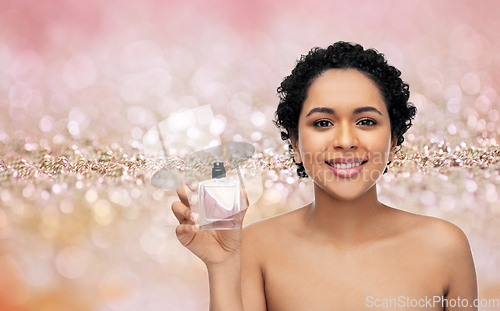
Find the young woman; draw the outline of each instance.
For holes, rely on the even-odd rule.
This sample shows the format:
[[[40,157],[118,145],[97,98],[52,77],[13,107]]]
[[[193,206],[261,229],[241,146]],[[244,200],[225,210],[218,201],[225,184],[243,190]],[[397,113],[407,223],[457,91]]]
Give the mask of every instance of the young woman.
[[[280,97],[275,123],[281,130],[282,138],[291,144],[299,176],[312,178],[314,185],[314,201],[302,208],[248,225],[244,228],[224,231],[198,230],[184,192],[178,191],[181,201],[173,204],[172,209],[180,223],[176,230],[179,241],[205,262],[208,270],[210,290],[210,310],[249,311],[361,310],[382,308],[386,310],[478,310],[472,305],[477,297],[477,284],[473,259],[467,238],[461,229],[449,222],[440,219],[414,214],[390,207],[380,202],[377,197],[376,181],[385,173],[387,164],[395,155],[395,148],[404,142],[403,135],[410,126],[417,109],[408,102],[409,94],[408,85],[401,80],[399,70],[387,64],[383,55],[371,49],[365,50],[359,45],[339,41],[325,49],[315,48],[299,60],[291,75],[285,78],[278,90]]]

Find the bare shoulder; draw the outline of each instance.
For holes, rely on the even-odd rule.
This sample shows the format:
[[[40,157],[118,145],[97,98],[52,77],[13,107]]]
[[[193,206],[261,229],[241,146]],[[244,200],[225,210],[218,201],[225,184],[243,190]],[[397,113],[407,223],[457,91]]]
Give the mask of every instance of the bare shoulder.
[[[291,211],[246,225],[243,229],[243,244],[255,249],[259,247],[264,247],[283,242],[284,239],[290,239],[293,235],[293,228],[296,227],[300,220],[304,207],[302,207]]]
[[[290,240],[289,228],[293,228],[293,224],[298,218],[297,209],[283,214],[246,225],[243,229],[242,235],[241,254],[241,264],[242,296],[245,309],[258,310],[267,310],[265,292],[269,289],[269,285],[266,286],[266,271],[270,263],[280,262],[281,252],[285,240]]]
[[[454,223],[440,218],[404,212],[401,217],[408,220],[402,223],[412,224],[405,227],[403,236],[405,237],[404,241],[414,249],[418,249],[421,254],[426,254],[427,258],[432,259],[446,270],[453,269],[454,264],[460,262],[472,262],[472,256],[471,249],[468,238],[462,229]]]
[[[422,216],[416,227],[416,232],[421,235],[428,248],[431,252],[428,257],[434,257],[436,264],[442,267],[442,275],[445,282],[443,288],[447,298],[462,297],[468,298],[470,302],[477,297],[477,280],[471,247],[468,238],[462,229],[455,224],[446,220],[434,217],[426,216]]]
[[[300,220],[300,216],[304,207],[296,209],[281,214],[246,225],[243,229],[244,234],[251,236],[256,237],[260,235],[264,235],[268,236],[271,232],[275,233],[282,232],[284,228],[292,226]]]
[[[446,252],[453,251],[467,250],[470,248],[468,238],[462,229],[455,224],[449,221],[443,219],[430,216],[418,215],[418,219],[415,226],[415,229],[419,235],[425,239],[427,243],[429,243],[441,249]]]
[[[289,229],[298,218],[298,214],[297,209],[283,214],[255,222],[247,225],[243,228],[241,249],[242,259],[242,289],[244,293],[243,298],[244,302],[249,305],[256,301],[260,301],[263,309],[265,309],[265,298],[262,297],[265,290],[266,267],[271,263],[280,261],[281,252],[285,246],[293,238],[289,233]]]

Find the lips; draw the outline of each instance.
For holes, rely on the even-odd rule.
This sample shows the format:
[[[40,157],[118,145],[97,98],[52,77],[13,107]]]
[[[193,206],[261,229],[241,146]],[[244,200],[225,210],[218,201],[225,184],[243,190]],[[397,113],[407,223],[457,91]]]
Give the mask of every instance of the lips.
[[[347,164],[354,163],[364,162],[368,161],[361,158],[356,157],[352,157],[350,158],[337,158],[327,161],[327,163],[331,165],[336,164]]]
[[[364,166],[368,161],[360,158],[337,158],[326,162],[334,174],[340,177],[351,177],[357,174],[362,170]],[[337,168],[332,165],[339,164],[343,164],[345,165],[350,163],[361,163],[360,165],[350,168]]]

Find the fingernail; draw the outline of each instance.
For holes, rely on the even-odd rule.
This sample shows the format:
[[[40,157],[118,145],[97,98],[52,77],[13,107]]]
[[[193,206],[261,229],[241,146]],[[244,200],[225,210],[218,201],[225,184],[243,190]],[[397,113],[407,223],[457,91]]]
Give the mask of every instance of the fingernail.
[[[195,212],[192,212],[191,215],[191,220],[195,222],[199,219],[199,214]]]
[[[194,230],[196,232],[198,228],[198,226],[196,225],[192,225],[193,232]]]

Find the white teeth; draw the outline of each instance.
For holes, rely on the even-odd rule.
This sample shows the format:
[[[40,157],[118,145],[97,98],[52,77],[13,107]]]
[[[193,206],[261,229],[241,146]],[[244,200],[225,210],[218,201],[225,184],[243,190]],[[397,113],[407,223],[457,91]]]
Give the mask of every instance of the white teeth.
[[[362,162],[356,162],[358,163],[341,164],[333,164],[330,166],[336,167],[334,168],[347,169],[354,167],[358,167],[357,166],[361,165]]]

